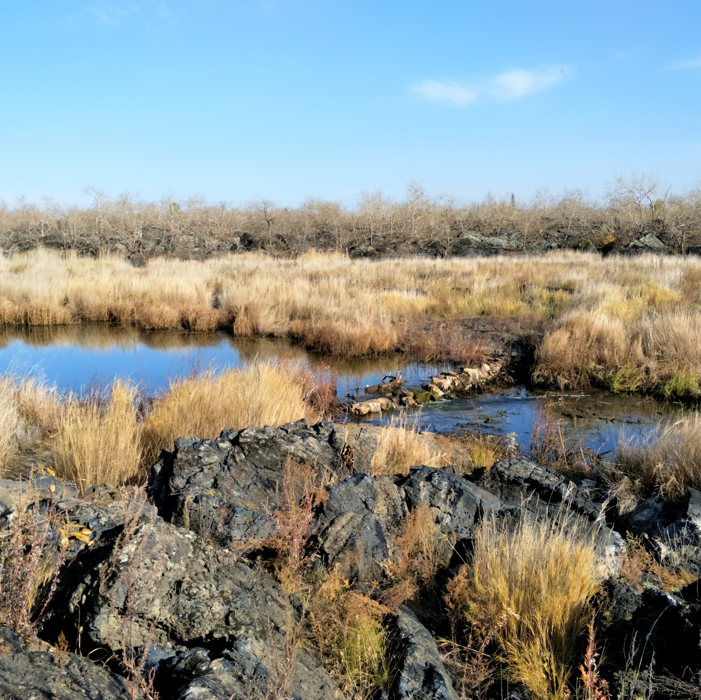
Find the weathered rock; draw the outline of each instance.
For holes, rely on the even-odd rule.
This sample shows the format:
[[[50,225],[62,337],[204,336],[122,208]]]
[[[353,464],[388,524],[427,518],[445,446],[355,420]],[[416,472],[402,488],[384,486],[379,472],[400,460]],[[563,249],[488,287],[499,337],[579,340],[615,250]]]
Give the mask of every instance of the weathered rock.
[[[626,248],[627,251],[648,252],[666,252],[667,248],[658,237],[651,233],[650,233],[637,240],[632,241]]]
[[[293,659],[286,660],[283,656],[272,653],[268,644],[249,640],[239,640],[213,660],[205,649],[197,648],[172,654],[152,665],[156,688],[162,697],[180,700],[215,700],[226,699],[267,700],[277,690],[286,691],[286,696],[293,700],[342,700],[344,696],[333,680],[303,651],[295,649]]]
[[[216,441],[177,439],[174,452],[165,454],[152,470],[150,493],[164,519],[196,532],[204,539],[225,547],[234,546],[241,552],[252,551],[274,532],[270,513],[275,507],[275,493],[281,487],[285,464],[288,458],[302,464],[309,464],[319,472],[335,473],[342,477],[348,476],[347,465],[353,456],[342,434],[336,431],[331,422],[321,422],[313,426],[303,420],[278,427],[250,428],[240,431],[224,430]],[[358,460],[364,468],[371,442],[366,435],[359,439]]]
[[[590,488],[576,485],[558,472],[523,458],[500,460],[477,481],[480,485],[500,498],[505,512],[509,510],[516,514],[525,508],[540,517],[557,518],[562,514],[566,517],[571,513],[580,518],[582,527],[590,530],[604,564],[613,574],[617,569],[617,556],[624,548],[624,541],[619,534],[604,524],[604,513],[606,502],[592,500]]]
[[[383,397],[359,402],[355,402],[349,407],[349,412],[355,415],[362,416],[367,415],[370,413],[377,413],[394,409],[395,405],[391,399]]]
[[[428,384],[424,385],[424,388],[433,393],[438,393],[439,396],[449,392],[467,392],[488,382],[496,379],[502,368],[502,363],[494,361],[489,364],[485,363],[478,368],[474,368],[464,367],[460,373],[452,372],[442,372],[441,375],[432,377]]]
[[[459,696],[453,688],[450,676],[442,663],[436,643],[430,633],[410,610],[400,605],[396,622],[398,633],[398,642],[401,649],[396,684],[392,697],[402,700],[458,700]]]
[[[320,524],[321,552],[329,566],[338,566],[347,579],[376,580],[382,577],[381,563],[389,558],[391,539],[397,532],[408,511],[392,478],[387,476],[372,478],[362,473],[340,483],[331,489]]]
[[[74,700],[79,697],[88,700],[128,700],[133,697],[125,681],[99,665],[82,656],[66,652],[26,651],[18,637],[7,628],[0,628],[0,696],[5,700]]]
[[[488,513],[498,510],[502,504],[499,499],[479,486],[445,470],[421,466],[411,470],[410,475],[399,484],[399,490],[410,511],[422,503],[428,506],[442,535],[439,555],[446,565],[450,561],[454,547],[458,542],[472,539],[475,524]]]

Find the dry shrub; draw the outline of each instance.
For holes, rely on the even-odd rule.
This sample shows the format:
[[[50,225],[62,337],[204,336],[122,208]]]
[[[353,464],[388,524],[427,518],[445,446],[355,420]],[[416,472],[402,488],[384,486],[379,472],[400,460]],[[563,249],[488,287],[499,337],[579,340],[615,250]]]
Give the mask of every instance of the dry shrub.
[[[390,426],[384,426],[378,438],[377,447],[372,459],[371,468],[373,475],[386,474],[399,474],[408,475],[410,468],[418,465],[435,466],[443,466],[443,454],[433,446],[429,437],[419,432],[417,426],[417,421],[410,422],[406,416],[398,418],[392,418]]]
[[[450,543],[443,541],[442,534],[427,503],[419,503],[403,521],[399,535],[393,544],[395,555],[394,561],[387,563],[386,570],[393,584],[383,593],[382,601],[386,606],[393,610],[406,601],[411,599],[421,590],[433,589],[436,574],[441,563],[447,564],[446,549],[451,550]]]
[[[610,466],[610,476],[616,482],[621,482],[625,476],[640,494],[646,494],[654,490],[670,497],[682,496],[688,487],[701,488],[701,416],[694,414],[673,422],[669,422],[662,426],[645,441],[620,440],[616,454],[615,464]]]
[[[306,374],[299,366],[258,362],[241,369],[217,373],[211,370],[199,375],[172,382],[169,392],[156,399],[145,421],[143,432],[147,464],[157,456],[161,449],[170,447],[175,439],[181,436],[194,436],[213,439],[225,428],[238,429],[253,426],[276,426],[304,418],[313,423],[320,415],[305,401]]]
[[[336,569],[328,573],[310,604],[310,618],[314,641],[324,659],[327,668],[349,696],[365,700],[387,684],[390,675],[389,658],[389,646],[386,631],[383,626],[383,619],[390,613],[389,609],[366,595],[350,588],[348,583]]]
[[[302,577],[313,559],[307,552],[307,546],[315,531],[315,517],[314,509],[317,502],[317,475],[310,465],[297,463],[288,456],[283,471],[282,487],[277,486],[275,497],[276,507],[268,513],[275,526],[275,534],[266,540],[264,544],[278,553],[274,564],[276,577],[288,595],[299,592],[303,585]]]
[[[17,500],[9,526],[0,530],[0,548],[2,552],[0,559],[0,625],[6,625],[26,640],[33,637],[37,626],[45,616],[47,608],[58,583],[58,575],[65,558],[65,553],[68,543],[70,527],[69,523],[61,521],[58,509],[52,498],[41,505],[31,502],[31,478],[25,495]]]
[[[695,581],[697,577],[687,570],[679,563],[674,561],[668,562],[659,560],[646,546],[644,541],[638,537],[629,537],[626,541],[626,548],[619,558],[619,568],[621,578],[638,591],[642,591],[646,582],[650,576],[654,577],[659,583],[663,590],[670,592],[675,591]]]
[[[137,388],[130,384],[119,380],[112,384],[109,393],[95,392],[84,398],[69,397],[62,415],[59,431],[55,441],[56,467],[62,477],[74,480],[82,493],[92,485],[104,483],[117,487],[141,479],[144,475],[140,474],[142,453],[141,438],[141,425],[137,419]]]
[[[476,534],[474,554],[470,566],[464,566],[448,584],[446,602],[451,613],[470,625],[478,634],[493,634],[500,647],[512,678],[522,683],[538,698],[559,699],[564,697],[575,659],[578,639],[586,629],[590,614],[589,604],[602,579],[602,572],[593,540],[593,532],[585,532],[574,518],[560,513],[559,521],[537,521],[524,512],[517,522],[499,522],[493,517],[483,521]]]

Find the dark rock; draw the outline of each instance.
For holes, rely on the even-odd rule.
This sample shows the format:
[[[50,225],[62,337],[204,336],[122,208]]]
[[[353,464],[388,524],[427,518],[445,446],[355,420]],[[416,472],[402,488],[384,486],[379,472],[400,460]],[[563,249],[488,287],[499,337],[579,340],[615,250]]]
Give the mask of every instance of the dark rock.
[[[458,541],[471,539],[475,523],[479,521],[485,514],[498,510],[502,504],[499,499],[476,484],[444,470],[421,466],[411,470],[410,474],[400,485],[400,491],[409,509],[412,510],[422,503],[428,505],[436,523],[445,537],[442,540],[444,549],[443,558],[449,560],[454,546]]]
[[[376,580],[382,577],[381,563],[389,558],[391,539],[398,531],[408,511],[392,478],[387,476],[372,478],[364,474],[359,474],[336,485],[330,491],[320,523],[319,539],[321,543],[320,552],[330,566],[339,566],[346,579]]]
[[[653,252],[662,253],[667,251],[667,248],[658,237],[651,233],[650,233],[637,240],[632,241],[626,248],[626,251],[633,252]]]
[[[591,488],[579,487],[564,476],[554,470],[523,458],[500,460],[479,480],[480,485],[499,496],[503,502],[519,505],[533,494],[548,504],[558,504],[565,501],[569,508],[593,520],[599,519],[604,515],[605,500],[595,501],[591,498]]]
[[[125,681],[99,665],[82,656],[66,652],[26,651],[16,636],[6,628],[0,628],[0,696],[5,700],[74,700],[79,697],[88,700],[129,700],[133,697]]]
[[[459,696],[453,688],[450,676],[442,663],[436,643],[430,633],[412,612],[404,606],[400,606],[396,622],[400,652],[400,660],[398,665],[396,686],[392,697],[402,700],[412,700],[420,698],[424,700],[458,700]]]
[[[334,473],[344,477],[348,475],[347,463],[348,453],[346,442],[330,422],[321,422],[313,426],[303,420],[278,427],[248,428],[240,431],[224,430],[217,440],[177,439],[173,453],[166,453],[152,469],[150,493],[162,516],[171,522],[194,531],[204,539],[225,547],[235,545],[238,552],[252,551],[274,532],[270,511],[275,508],[275,493],[281,487],[285,463],[290,458],[301,464],[309,464],[320,473]],[[365,467],[370,440],[364,435],[359,440],[358,461]]]

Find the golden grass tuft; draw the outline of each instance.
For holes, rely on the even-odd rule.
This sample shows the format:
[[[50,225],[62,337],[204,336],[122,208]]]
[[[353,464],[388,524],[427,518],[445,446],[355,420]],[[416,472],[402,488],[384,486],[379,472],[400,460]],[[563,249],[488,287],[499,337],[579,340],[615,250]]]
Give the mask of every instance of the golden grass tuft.
[[[304,418],[315,423],[321,416],[306,400],[307,374],[301,367],[293,364],[278,364],[259,362],[240,370],[232,370],[219,373],[208,371],[199,376],[191,377],[172,382],[169,391],[155,400],[143,426],[143,441],[147,464],[155,459],[162,448],[169,448],[179,436],[215,439],[224,428],[241,429],[251,426],[276,426]]]
[[[444,455],[435,445],[430,435],[420,433],[416,421],[411,421],[405,416],[391,419],[391,425],[383,427],[378,437],[378,444],[371,463],[371,470],[373,475],[386,474],[397,474],[408,475],[411,467],[423,465],[434,467],[445,466]]]
[[[656,490],[668,497],[682,496],[690,486],[701,490],[701,416],[694,414],[672,422],[668,422],[662,426],[645,441],[621,440],[617,450],[611,476],[616,482],[626,478],[630,486],[642,496]]]
[[[114,486],[121,486],[133,480],[143,481],[142,464],[141,427],[137,419],[137,390],[135,386],[119,380],[112,385],[108,394],[95,393],[83,399],[70,397],[62,413],[57,437],[55,443],[57,472],[63,477],[74,481],[82,493],[93,485],[104,483]]]
[[[386,685],[390,677],[389,646],[386,632],[382,624],[383,620],[390,612],[388,608],[362,593],[350,589],[348,583],[337,570],[331,570],[310,602],[310,618],[315,643],[324,659],[327,668],[349,696],[363,700],[372,697],[375,692]]]
[[[536,521],[525,512],[516,523],[500,522],[493,518],[486,519],[477,531],[473,558],[469,566],[464,566],[448,585],[446,600],[450,613],[476,630],[495,635],[513,679],[524,684],[538,699],[559,700],[566,696],[569,678],[574,667],[579,640],[586,629],[590,614],[589,605],[602,580],[602,573],[591,533],[585,533],[572,518],[565,517],[561,522]]]

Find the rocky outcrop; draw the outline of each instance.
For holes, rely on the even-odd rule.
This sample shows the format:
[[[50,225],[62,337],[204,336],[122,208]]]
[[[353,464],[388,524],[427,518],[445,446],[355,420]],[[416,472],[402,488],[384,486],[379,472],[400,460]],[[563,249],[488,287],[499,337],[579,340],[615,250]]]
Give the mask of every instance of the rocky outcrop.
[[[443,665],[436,643],[431,634],[411,611],[404,606],[400,606],[395,624],[398,632],[398,644],[400,648],[400,660],[398,664],[396,684],[393,697],[402,700],[414,700],[419,698],[427,700],[458,700],[459,696],[454,690],[451,677]]]
[[[667,248],[665,245],[655,234],[650,233],[638,239],[633,241],[626,246],[625,251],[628,252],[645,252],[662,253],[667,252]]]
[[[435,376],[423,387],[428,391],[439,396],[448,393],[466,393],[473,389],[481,387],[485,384],[496,379],[502,367],[501,362],[493,362],[490,364],[484,363],[478,368],[465,367],[459,372],[442,372],[439,376]]]
[[[129,700],[134,697],[126,681],[110,671],[82,656],[64,651],[29,650],[11,630],[0,626],[0,696],[5,700],[74,700],[79,697],[88,700]]]
[[[152,470],[150,493],[162,516],[170,522],[192,530],[205,539],[222,546],[232,546],[239,552],[251,552],[273,533],[271,513],[276,507],[275,494],[282,486],[282,478],[287,459],[309,465],[319,474],[341,477],[348,476],[347,464],[354,463],[352,448],[329,421],[312,426],[303,420],[276,428],[250,428],[239,431],[224,430],[217,440],[178,439],[174,451],[165,453]],[[362,460],[364,439],[360,439],[359,459]]]

